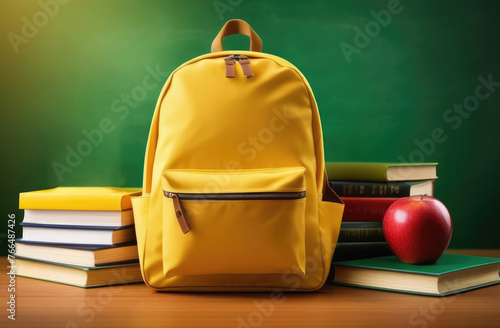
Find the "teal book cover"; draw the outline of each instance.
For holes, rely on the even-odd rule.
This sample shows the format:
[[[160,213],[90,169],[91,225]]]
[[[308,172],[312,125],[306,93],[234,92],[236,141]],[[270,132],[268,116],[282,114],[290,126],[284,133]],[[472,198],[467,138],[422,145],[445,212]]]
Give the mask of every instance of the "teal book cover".
[[[377,289],[436,296],[446,296],[482,287],[500,283],[499,272],[500,259],[484,257],[448,254],[443,254],[435,264],[417,265],[403,263],[394,256],[387,256],[356,260],[336,262],[333,284]]]

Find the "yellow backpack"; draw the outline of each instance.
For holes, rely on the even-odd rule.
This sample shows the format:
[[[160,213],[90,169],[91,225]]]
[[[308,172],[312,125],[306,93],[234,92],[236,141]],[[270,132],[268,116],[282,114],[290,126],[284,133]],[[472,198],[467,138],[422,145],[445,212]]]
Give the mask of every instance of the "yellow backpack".
[[[315,100],[309,84],[299,70],[284,59],[262,52],[262,42],[248,24],[241,20],[231,20],[226,23],[213,42],[211,53],[190,60],[171,73],[162,90],[154,113],[145,156],[143,195],[132,200],[135,220],[140,263],[144,281],[149,286],[162,291],[227,291],[314,290],[322,287],[328,274],[341,223],[343,204],[327,183],[320,120]],[[222,51],[222,37],[238,33],[250,36],[250,51]]]

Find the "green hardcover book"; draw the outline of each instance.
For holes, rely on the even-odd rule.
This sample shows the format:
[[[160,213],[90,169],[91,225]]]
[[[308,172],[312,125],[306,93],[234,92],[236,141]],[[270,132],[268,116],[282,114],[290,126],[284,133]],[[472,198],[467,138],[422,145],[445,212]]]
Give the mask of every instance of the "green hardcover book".
[[[361,242],[384,242],[385,238],[383,232],[383,228],[354,228],[342,229],[341,227],[338,239],[338,243]]]
[[[139,263],[131,263],[114,265],[110,265],[98,267],[86,267],[63,264],[58,264],[42,261],[29,260],[17,257],[15,261],[16,271],[16,275],[24,277],[87,288],[88,287],[93,287],[142,282],[142,278],[140,270]]]
[[[351,181],[372,181],[376,182],[399,181],[430,180],[437,178],[436,171],[437,163],[389,163],[355,162],[326,162],[326,169],[330,180]]]
[[[436,296],[446,296],[478,288],[500,283],[499,273],[500,259],[494,258],[447,254],[443,254],[435,264],[427,265],[416,265],[406,264],[400,261],[394,256],[388,256],[358,260],[339,262],[334,263],[335,269],[334,284],[399,292]]]
[[[385,256],[393,254],[389,246],[386,241],[372,242],[345,242],[339,241],[336,245],[332,261],[335,263],[338,261],[346,261],[362,259]]]
[[[434,180],[420,180],[416,181],[407,181],[385,182],[350,181],[328,181],[333,190],[341,197],[406,197],[418,195],[424,195],[433,196],[434,192]]]

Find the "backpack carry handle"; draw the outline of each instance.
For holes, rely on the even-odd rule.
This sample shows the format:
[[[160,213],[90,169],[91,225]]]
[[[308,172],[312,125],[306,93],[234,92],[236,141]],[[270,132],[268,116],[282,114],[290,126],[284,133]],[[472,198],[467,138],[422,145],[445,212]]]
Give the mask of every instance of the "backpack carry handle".
[[[229,20],[223,27],[215,38],[211,46],[211,53],[216,52],[223,51],[222,39],[227,36],[235,34],[241,34],[246,35],[250,37],[250,51],[262,52],[262,42],[260,38],[254,30],[250,26],[247,22],[237,19],[233,20]]]

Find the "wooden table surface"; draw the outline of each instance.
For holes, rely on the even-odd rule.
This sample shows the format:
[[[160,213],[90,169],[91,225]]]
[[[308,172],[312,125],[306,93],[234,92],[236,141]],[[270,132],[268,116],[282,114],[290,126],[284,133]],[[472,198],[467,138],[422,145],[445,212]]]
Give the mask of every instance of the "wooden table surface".
[[[480,289],[444,298],[431,297],[327,285],[316,293],[287,293],[281,303],[272,303],[269,293],[162,293],[156,292],[142,284],[123,286],[86,289],[20,277],[16,277],[16,321],[8,320],[6,310],[1,311],[0,327],[62,327],[217,327],[342,327],[346,326],[369,327],[500,327],[500,285]],[[500,257],[500,250],[455,250],[448,253]],[[7,262],[4,257],[1,274],[2,306],[6,309],[8,277],[5,273]]]

